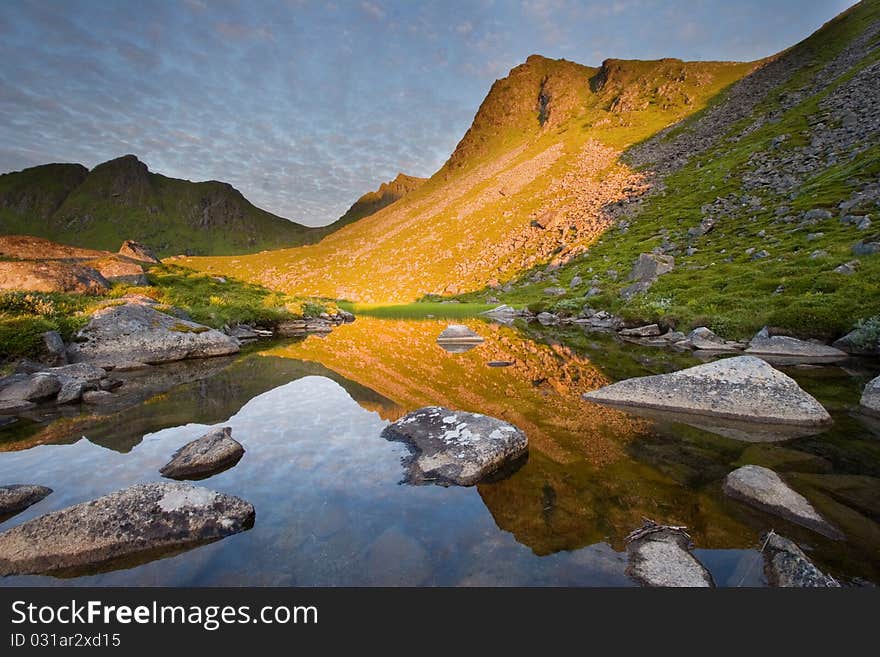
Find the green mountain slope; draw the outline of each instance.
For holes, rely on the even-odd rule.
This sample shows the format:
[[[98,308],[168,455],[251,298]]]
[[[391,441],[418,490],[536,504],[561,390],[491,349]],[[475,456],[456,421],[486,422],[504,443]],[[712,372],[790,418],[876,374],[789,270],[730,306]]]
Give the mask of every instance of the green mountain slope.
[[[7,234],[27,234],[49,238],[71,245],[115,251],[125,238],[147,242],[163,256],[185,252],[199,254],[236,254],[317,241],[323,233],[271,214],[254,206],[229,184],[213,181],[195,183],[154,174],[132,154],[97,165],[91,172],[79,164],[48,164],[0,176],[0,232]]]
[[[394,180],[382,183],[376,191],[368,192],[360,197],[338,220],[321,229],[325,234],[329,234],[345,226],[375,213],[407,195],[422,186],[427,179],[399,173]]]

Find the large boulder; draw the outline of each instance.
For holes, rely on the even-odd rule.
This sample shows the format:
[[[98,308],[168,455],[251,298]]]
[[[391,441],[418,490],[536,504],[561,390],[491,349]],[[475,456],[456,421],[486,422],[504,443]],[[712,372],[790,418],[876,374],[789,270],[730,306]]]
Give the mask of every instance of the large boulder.
[[[61,382],[57,376],[49,372],[37,372],[33,374],[14,374],[0,380],[0,401],[20,401],[37,402],[46,400],[55,396],[61,388]]]
[[[808,500],[788,486],[777,473],[765,467],[754,465],[745,465],[728,474],[723,485],[725,494],[761,510],[781,517],[833,539],[843,539],[842,533],[817,512]]]
[[[230,354],[239,352],[239,343],[236,339],[221,332],[193,322],[177,318],[158,311],[148,305],[134,304],[125,304],[98,309],[92,316],[88,324],[78,333],[77,340],[67,349],[72,362],[89,362],[111,366],[116,362],[135,361],[150,364]]]
[[[108,281],[95,269],[87,266],[58,261],[9,261],[0,263],[0,289],[45,292],[55,292],[89,294],[101,294],[106,292],[110,286]]]
[[[876,320],[872,320],[873,327],[861,326],[851,331],[834,342],[832,346],[850,354],[861,355],[880,355],[880,338],[877,337],[878,333],[874,329]]]
[[[44,363],[51,366],[62,366],[68,363],[67,358],[66,347],[60,334],[55,330],[45,331],[41,336],[43,342],[40,360]]]
[[[448,325],[440,334],[437,338],[437,343],[464,343],[475,344],[482,343],[484,340],[480,335],[465,325]]]
[[[750,354],[782,357],[806,361],[823,362],[829,362],[847,358],[848,354],[841,350],[827,345],[805,341],[786,336],[770,336],[765,329],[758,333],[751,341],[745,353]]]
[[[631,284],[623,288],[620,293],[624,299],[628,299],[647,290],[659,276],[674,270],[675,260],[673,256],[653,253],[642,253],[637,258],[627,279]]]
[[[0,521],[22,511],[38,502],[53,492],[51,489],[44,486],[29,484],[14,484],[10,485],[0,486]]]
[[[101,275],[110,282],[115,282],[124,283],[137,286],[144,286],[148,284],[147,278],[143,268],[140,264],[133,262],[129,259],[116,256],[109,256],[101,259],[89,261],[88,265],[100,272]]]
[[[203,479],[237,464],[245,452],[243,446],[231,437],[231,427],[223,427],[212,431],[201,437],[188,443],[179,449],[168,463],[160,469],[160,473],[166,477],[174,479]]]
[[[483,415],[451,410],[441,407],[425,407],[410,413],[387,427],[382,434],[386,439],[406,443],[412,455],[404,460],[410,482],[418,484],[430,482],[445,485],[453,484],[465,486],[474,485],[486,477],[510,465],[514,465],[527,453],[528,439],[522,431],[507,422]]]
[[[647,521],[642,528],[632,533],[628,538],[627,550],[629,557],[628,574],[644,586],[655,587],[714,587],[714,582],[710,574],[691,552],[693,546],[689,536],[684,532],[683,528],[664,526]]]
[[[870,413],[880,415],[880,375],[869,382],[865,387],[860,402],[862,409]]]
[[[119,249],[118,254],[131,259],[155,264],[161,262],[152,249],[148,246],[142,243],[132,240],[126,240]]]
[[[141,484],[109,494],[100,498],[38,517],[8,530],[0,535],[0,576],[19,574],[42,574],[101,565],[112,567],[116,561],[148,553],[185,549],[243,531],[253,526],[255,511],[251,504],[236,497],[177,482]]]
[[[764,569],[769,585],[778,587],[815,588],[840,587],[839,583],[832,577],[826,575],[813,564],[793,541],[771,531],[764,538]]]
[[[631,406],[712,416],[755,422],[813,426],[831,423],[830,416],[817,400],[800,388],[796,382],[761,359],[753,356],[738,356],[700,365],[673,373],[628,379],[584,394],[586,400],[615,405]]]
[[[690,332],[686,339],[687,343],[695,349],[700,350],[725,352],[738,351],[742,348],[738,343],[726,340],[716,334],[710,329],[706,327],[697,327]]]

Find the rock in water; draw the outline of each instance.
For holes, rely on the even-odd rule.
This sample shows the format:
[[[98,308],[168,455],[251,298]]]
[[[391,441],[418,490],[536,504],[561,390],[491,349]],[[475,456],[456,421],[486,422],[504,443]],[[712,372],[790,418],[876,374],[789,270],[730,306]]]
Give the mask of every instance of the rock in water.
[[[451,410],[441,407],[426,407],[409,413],[386,428],[382,434],[386,439],[406,443],[412,455],[403,461],[409,472],[409,482],[418,484],[432,482],[444,485],[454,484],[465,486],[474,485],[487,476],[514,462],[527,453],[528,441],[524,433],[509,423],[483,415]]]
[[[741,347],[736,343],[730,342],[719,336],[706,327],[698,327],[689,334],[687,339],[694,348],[699,350],[716,351],[738,351]]]
[[[764,549],[764,568],[769,584],[776,587],[795,587],[802,588],[825,587],[840,587],[839,583],[833,578],[824,574],[810,561],[799,547],[792,541],[771,531],[770,533],[761,539],[767,543]]]
[[[245,452],[241,444],[231,438],[231,427],[224,427],[212,431],[205,435],[188,443],[179,449],[168,463],[159,470],[163,476],[175,479],[202,479],[233,466],[241,459]]]
[[[199,324],[174,317],[158,311],[147,305],[135,304],[125,304],[103,308],[96,311],[87,325],[78,334],[79,341],[72,344],[67,351],[73,362],[91,362],[112,367],[117,361],[136,361],[149,364],[223,355],[239,352],[238,340],[221,332]]]
[[[738,356],[700,365],[673,373],[628,379],[582,395],[586,399],[597,402],[722,417],[746,421],[811,426],[831,423],[830,416],[817,400],[801,389],[793,379],[754,356]]]
[[[160,263],[161,261],[150,247],[142,243],[132,240],[126,240],[119,249],[118,253],[123,256],[139,261],[153,263]]]
[[[820,515],[804,497],[792,489],[773,471],[765,467],[754,465],[745,465],[728,474],[723,486],[725,494],[766,512],[774,514],[815,531],[830,538],[838,540],[843,538],[843,534]]]
[[[656,324],[652,324],[633,328],[623,329],[619,332],[622,336],[633,337],[648,337],[659,336],[661,333],[659,326]]]
[[[865,387],[860,402],[862,409],[870,413],[880,415],[880,375],[869,382]]]
[[[847,358],[848,356],[845,352],[830,346],[800,340],[786,336],[771,336],[758,333],[751,341],[745,353],[749,354],[801,358],[806,360],[831,361]]]
[[[472,344],[481,343],[485,340],[475,332],[466,326],[462,325],[448,325],[437,338],[437,343],[465,343]]]
[[[52,489],[42,486],[30,484],[14,484],[12,485],[0,486],[0,520],[3,520],[13,515],[22,511],[41,500],[53,492]]]
[[[689,536],[680,528],[663,526],[648,522],[642,528],[632,533],[628,539],[627,551],[629,556],[629,565],[626,573],[645,586],[654,587],[714,587],[714,582],[710,574],[691,552],[692,544]]]
[[[14,374],[0,380],[0,401],[23,401],[36,402],[48,399],[55,396],[61,388],[61,383],[58,377],[48,372],[39,372],[32,374]]]
[[[110,565],[117,560],[136,557],[142,554],[193,547],[249,529],[254,523],[255,511],[251,504],[236,497],[177,482],[136,485],[91,501],[38,517],[8,530],[0,535],[0,575],[27,574],[41,574],[100,565]]]

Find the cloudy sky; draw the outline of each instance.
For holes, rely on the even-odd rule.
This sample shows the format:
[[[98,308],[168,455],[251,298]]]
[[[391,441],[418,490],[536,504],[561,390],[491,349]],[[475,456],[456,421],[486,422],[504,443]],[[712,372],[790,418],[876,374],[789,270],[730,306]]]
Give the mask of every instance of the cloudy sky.
[[[125,153],[135,153],[154,171],[191,180],[217,179],[230,182],[260,207],[305,224],[320,225],[334,220],[359,196],[400,171],[426,177],[440,167],[463,134],[492,82],[534,52],[596,66],[606,57],[754,60],[794,44],[852,3],[848,0],[523,0],[440,0],[433,2],[374,0],[162,0],[0,0],[0,172],[51,162],[78,162],[90,166]]]

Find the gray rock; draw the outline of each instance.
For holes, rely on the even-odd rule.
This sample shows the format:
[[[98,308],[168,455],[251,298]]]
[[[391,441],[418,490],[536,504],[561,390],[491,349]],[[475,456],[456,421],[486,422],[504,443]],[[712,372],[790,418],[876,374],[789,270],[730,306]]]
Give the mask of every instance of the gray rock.
[[[409,413],[386,428],[382,434],[386,439],[406,443],[412,455],[404,460],[410,482],[418,484],[430,482],[446,485],[452,484],[466,486],[473,485],[490,475],[516,462],[527,453],[528,439],[522,431],[507,422],[483,415],[451,410],[441,407],[426,407]]]
[[[760,337],[756,335],[752,340],[745,352],[746,354],[780,356],[803,359],[809,361],[829,362],[846,358],[849,354],[830,346],[801,340],[786,336],[774,336]]]
[[[638,537],[631,540],[627,546],[629,561],[626,573],[645,586],[654,587],[714,587],[712,576],[691,552],[692,546],[689,536],[683,531],[677,528],[649,524],[641,530],[637,530]]]
[[[866,216],[859,219],[856,223],[856,228],[859,230],[866,230],[871,227],[872,223],[869,217]]]
[[[840,587],[839,583],[833,578],[824,574],[810,561],[799,547],[792,541],[773,532],[761,538],[767,544],[764,548],[764,569],[769,585],[776,587],[799,588],[830,587]]]
[[[880,354],[880,339],[875,338],[872,334],[862,328],[856,328],[834,342],[831,345],[850,354],[865,355],[876,355]]]
[[[880,242],[870,242],[858,241],[852,248],[852,253],[857,256],[862,256],[873,255],[880,252]]]
[[[223,355],[239,352],[239,344],[237,340],[218,331],[199,324],[170,316],[145,305],[135,304],[126,304],[100,309],[93,314],[88,324],[78,333],[78,341],[70,345],[67,352],[73,362],[87,362],[112,365],[117,362],[128,361],[137,361],[149,364]]]
[[[751,257],[752,260],[763,259],[769,257],[770,257],[770,253],[767,251],[762,249],[762,250],[755,252]]]
[[[122,372],[137,371],[147,369],[151,367],[150,365],[137,361],[120,361],[114,363],[113,372]]]
[[[490,367],[496,368],[500,368],[509,367],[515,364],[513,361],[505,361],[500,360],[496,361],[490,361],[486,364]]]
[[[30,375],[20,374],[14,374],[0,380],[0,401],[24,401],[37,402],[46,400],[55,396],[62,387],[58,377],[48,372],[38,372]]]
[[[546,312],[542,312],[537,315],[537,321],[543,325],[555,325],[559,323],[559,318],[554,314]]]
[[[559,287],[548,287],[543,290],[543,294],[550,296],[564,296],[567,291],[565,288]]]
[[[43,486],[30,484],[15,484],[11,485],[0,486],[0,521],[4,520],[22,511],[38,502],[53,492],[52,489]]]
[[[115,398],[111,392],[104,390],[88,390],[81,393],[81,398],[84,403],[89,404],[100,404],[112,401]]]
[[[0,414],[15,414],[30,410],[36,407],[35,403],[24,400],[0,400]]]
[[[843,538],[843,534],[820,515],[804,497],[792,489],[773,471],[765,467],[754,465],[745,465],[728,474],[723,485],[725,494],[761,510],[773,514],[810,529],[830,538],[838,540]]]
[[[0,575],[54,573],[95,566],[112,567],[121,560],[126,564],[139,555],[186,549],[249,529],[253,525],[255,513],[252,505],[236,497],[177,482],[140,484],[91,501],[41,516],[10,529],[0,535]]]
[[[831,423],[830,416],[817,400],[801,389],[794,380],[771,366],[763,360],[753,356],[738,356],[700,365],[673,373],[628,379],[583,395],[586,400],[615,405],[649,408],[756,422],[812,426]]]
[[[824,233],[820,232],[816,232],[818,233],[809,233],[807,236],[807,241],[814,241],[823,237],[824,237]]]
[[[90,363],[83,362],[50,368],[45,371],[58,377],[63,382],[67,380],[75,380],[85,384],[96,383],[108,375],[105,370]]]
[[[638,282],[653,282],[658,277],[673,270],[675,261],[673,256],[650,253],[641,253],[635,262],[627,280]]]
[[[233,327],[227,327],[223,329],[225,333],[239,340],[254,340],[262,337],[250,326],[241,324]]]
[[[828,256],[828,252],[823,249],[817,249],[810,253],[810,259],[816,259],[823,258]]]
[[[807,221],[821,221],[829,219],[833,216],[831,212],[826,209],[817,208],[809,210],[805,213],[804,218]]]
[[[856,273],[860,265],[860,261],[854,260],[840,265],[833,270],[836,273],[847,275],[852,275]]]
[[[865,386],[860,402],[862,409],[870,413],[880,415],[880,375],[872,380]]]
[[[652,324],[633,328],[623,329],[620,331],[620,335],[632,337],[648,337],[659,336],[661,332],[659,326],[656,324]]]
[[[186,444],[177,451],[169,462],[159,470],[164,477],[175,479],[203,479],[223,470],[233,467],[241,459],[245,452],[243,446],[231,437],[231,427],[224,427],[219,429],[215,429],[203,436]]]
[[[161,261],[150,247],[142,243],[132,240],[126,240],[119,249],[118,253],[129,258],[143,262],[154,263],[160,263]]]
[[[699,327],[692,330],[687,339],[695,349],[714,351],[738,351],[738,346],[734,343],[730,342],[719,336],[706,327]]]
[[[66,347],[60,335],[57,331],[52,330],[42,334],[43,346],[43,357],[41,360],[48,365],[53,366],[57,366],[66,365],[68,361],[67,358]]]
[[[575,275],[571,280],[569,286],[571,289],[576,288],[580,286],[583,282],[583,278],[579,275]]]
[[[56,403],[61,404],[73,403],[79,401],[82,397],[85,386],[82,382],[74,379],[69,379],[63,382],[56,398]]]
[[[448,325],[437,338],[437,343],[455,343],[478,344],[483,342],[484,340],[480,335],[465,325]]]

